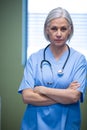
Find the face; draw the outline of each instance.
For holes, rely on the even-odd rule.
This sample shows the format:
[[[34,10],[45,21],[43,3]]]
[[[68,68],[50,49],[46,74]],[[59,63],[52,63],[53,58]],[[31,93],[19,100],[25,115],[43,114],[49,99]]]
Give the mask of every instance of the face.
[[[71,28],[68,22],[65,18],[55,18],[57,19],[53,19],[49,24],[46,29],[46,33],[48,34],[50,42],[53,44],[57,45],[58,46],[64,45],[68,39],[69,34],[70,36]]]

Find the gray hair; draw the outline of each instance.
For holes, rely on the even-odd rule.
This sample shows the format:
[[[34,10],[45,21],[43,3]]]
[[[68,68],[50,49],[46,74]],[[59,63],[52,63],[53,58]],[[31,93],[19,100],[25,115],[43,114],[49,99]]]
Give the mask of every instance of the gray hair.
[[[44,35],[47,41],[48,40],[49,41],[50,40],[48,34],[46,32],[46,28],[50,22],[52,20],[56,18],[58,18],[62,17],[66,19],[70,25],[71,27],[71,31],[70,35],[69,35],[67,40],[69,40],[69,42],[72,36],[74,31],[73,22],[70,15],[68,11],[60,7],[59,7],[57,8],[56,8],[52,10],[49,12],[44,24]]]

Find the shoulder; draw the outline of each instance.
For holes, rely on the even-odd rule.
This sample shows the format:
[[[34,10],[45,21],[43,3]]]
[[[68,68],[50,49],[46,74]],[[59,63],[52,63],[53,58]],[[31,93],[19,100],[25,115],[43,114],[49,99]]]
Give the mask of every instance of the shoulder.
[[[72,48],[70,48],[71,55],[70,53],[70,55],[73,60],[77,63],[81,63],[82,62],[87,65],[86,57],[80,52]]]
[[[74,56],[72,57],[77,59],[83,57],[85,59],[86,59],[84,55],[80,52],[74,49],[75,48],[70,48],[71,56]]]
[[[32,53],[29,57],[27,61],[27,63],[32,62],[36,63],[37,62],[41,59],[43,58],[43,53],[44,49],[45,48],[41,49],[36,52]]]
[[[33,59],[34,57],[34,60],[42,57],[43,55],[44,48],[42,49],[41,49],[36,52],[32,54],[31,54],[30,58],[32,58]]]

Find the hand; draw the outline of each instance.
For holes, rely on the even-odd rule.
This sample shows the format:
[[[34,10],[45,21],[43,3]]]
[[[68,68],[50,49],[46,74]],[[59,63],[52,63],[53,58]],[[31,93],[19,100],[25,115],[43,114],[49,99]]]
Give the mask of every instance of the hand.
[[[78,81],[74,81],[69,85],[68,89],[74,89],[74,90],[80,87],[80,83],[76,82]]]
[[[42,86],[36,86],[33,90],[34,92],[40,94],[44,94],[46,87]]]

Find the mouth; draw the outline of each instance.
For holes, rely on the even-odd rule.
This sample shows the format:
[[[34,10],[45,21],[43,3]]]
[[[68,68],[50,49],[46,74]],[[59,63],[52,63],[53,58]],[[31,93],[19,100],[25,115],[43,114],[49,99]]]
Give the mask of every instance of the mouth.
[[[63,39],[56,39],[53,41],[58,42],[63,42]]]

